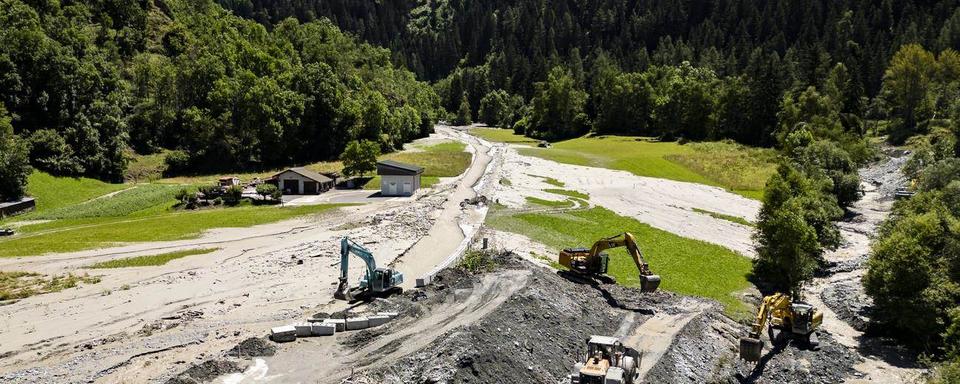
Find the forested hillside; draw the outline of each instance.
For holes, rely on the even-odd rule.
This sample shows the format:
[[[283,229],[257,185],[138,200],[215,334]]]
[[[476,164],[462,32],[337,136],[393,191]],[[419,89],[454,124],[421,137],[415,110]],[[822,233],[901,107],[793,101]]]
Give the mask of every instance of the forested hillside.
[[[366,40],[393,49],[396,62],[404,64],[427,80],[445,79],[439,87],[444,106],[451,112],[459,110],[465,94],[474,118],[480,112],[483,97],[497,89],[529,99],[535,95],[537,82],[545,81],[553,66],[566,66],[579,87],[588,92],[585,117],[596,118],[605,112],[597,94],[609,92],[597,78],[605,67],[625,72],[645,72],[652,66],[675,66],[687,61],[703,75],[727,80],[720,84],[704,84],[715,88],[726,102],[750,107],[750,113],[722,127],[715,137],[732,137],[751,144],[772,144],[767,131],[775,124],[780,96],[793,86],[821,85],[838,62],[845,66],[845,109],[858,115],[882,111],[883,107],[861,99],[879,94],[884,71],[893,53],[906,43],[917,43],[935,52],[960,46],[960,8],[956,1],[799,0],[768,2],[737,0],[615,0],[593,1],[552,0],[536,2],[511,0],[483,1],[350,1],[218,0],[238,14],[271,26],[289,15],[305,20],[324,16]],[[644,124],[617,128],[643,134],[663,133],[644,130]],[[728,114],[740,114],[737,105]]]
[[[30,162],[34,167],[59,175],[86,175],[108,180],[120,180],[130,149],[145,155],[163,149],[180,150],[167,157],[173,171],[190,172],[270,167],[336,158],[350,139],[372,139],[387,151],[431,131],[438,108],[438,97],[429,86],[416,80],[411,72],[392,65],[388,50],[357,42],[326,20],[302,24],[292,19],[269,28],[233,15],[212,1],[196,0],[85,1],[36,1],[0,0],[0,121],[11,120],[14,135],[4,134],[3,140],[28,144]]]

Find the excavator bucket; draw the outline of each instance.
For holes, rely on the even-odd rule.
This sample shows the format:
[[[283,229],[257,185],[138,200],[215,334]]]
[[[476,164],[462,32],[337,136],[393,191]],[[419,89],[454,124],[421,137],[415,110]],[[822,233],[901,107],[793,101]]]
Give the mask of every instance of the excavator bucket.
[[[334,298],[340,300],[348,300],[348,301],[352,300],[352,296],[350,290],[348,281],[345,279],[340,279],[340,282],[338,286],[337,290],[334,294]]]
[[[660,285],[661,279],[659,275],[640,275],[641,291],[644,292],[655,292],[659,285]]]
[[[760,360],[762,352],[763,344],[762,340],[757,338],[745,337],[740,339],[740,358],[750,362],[755,362]]]

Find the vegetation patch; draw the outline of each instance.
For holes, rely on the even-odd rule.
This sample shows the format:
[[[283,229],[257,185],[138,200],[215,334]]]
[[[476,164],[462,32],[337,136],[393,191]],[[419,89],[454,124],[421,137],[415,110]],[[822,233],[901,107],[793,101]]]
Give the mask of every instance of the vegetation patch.
[[[526,201],[533,204],[549,207],[556,208],[568,208],[572,207],[576,205],[573,201],[569,200],[558,201],[541,199],[539,198],[527,196]]]
[[[495,258],[497,254],[494,250],[481,250],[471,249],[466,251],[458,264],[458,268],[466,272],[475,274],[480,273],[489,272],[495,269],[497,264]]]
[[[539,178],[543,180],[546,183],[553,186],[560,187],[564,187],[565,185],[566,184],[556,179],[551,177],[543,176],[528,174],[528,176]]]
[[[589,194],[583,193],[578,191],[558,189],[546,189],[543,191],[555,194],[562,195],[583,200],[589,200]]]
[[[777,154],[774,150],[750,147],[728,141],[723,142],[710,142],[686,144],[695,151],[680,154],[668,155],[667,159],[708,177],[724,187],[742,195],[755,199],[761,199],[766,180],[776,172]]]
[[[501,178],[499,182],[501,185],[508,186],[512,186],[512,182],[507,178],[503,177],[505,178]]]
[[[536,146],[539,141],[522,135],[516,135],[512,129],[488,128],[472,128],[470,133],[490,142],[496,142],[532,146]]]
[[[36,214],[32,219],[68,219],[102,217],[113,217],[128,216],[137,212],[160,206],[167,209],[176,203],[174,196],[180,188],[175,186],[150,184],[143,184],[134,186],[109,197],[100,197],[83,203],[50,210]]]
[[[4,272],[0,271],[0,301],[17,300],[39,294],[62,291],[60,290],[76,287],[81,283],[90,284],[95,284],[100,282],[100,278],[86,274],[81,276],[70,274],[47,277],[36,273],[19,271],[9,272]]]
[[[203,231],[213,228],[236,227],[246,227],[288,219],[300,216],[325,212],[348,204],[326,204],[318,205],[288,207],[266,206],[243,206],[235,208],[169,212],[149,216],[132,218],[103,217],[79,219],[68,219],[24,226],[20,228],[21,235],[0,242],[0,257],[32,256],[50,253],[69,252],[106,247],[117,244],[135,242],[180,240],[199,237]]]
[[[727,313],[738,318],[744,316],[749,311],[748,307],[737,299],[734,294],[750,287],[747,276],[751,269],[751,263],[749,259],[721,246],[682,237],[652,227],[627,217],[620,216],[603,208],[595,208],[552,214],[530,213],[514,213],[504,210],[493,210],[487,224],[496,229],[522,234],[558,250],[567,247],[592,245],[596,240],[627,231],[635,234],[643,252],[653,271],[663,277],[661,288],[671,291],[716,299],[724,305]],[[639,286],[638,270],[624,249],[612,249],[608,273],[621,284],[628,286]]]
[[[27,190],[28,195],[36,198],[36,210],[23,216],[19,216],[18,219],[27,219],[46,211],[72,205],[124,189],[130,185],[106,183],[95,179],[85,178],[56,177],[46,173],[37,171],[31,174],[28,179]]]
[[[161,266],[173,260],[189,256],[211,253],[220,248],[206,248],[204,249],[195,249],[166,253],[155,255],[138,256],[134,257],[118,259],[97,263],[90,266],[87,268],[98,269],[125,268],[130,267]]]
[[[127,182],[150,182],[161,179],[167,168],[166,157],[170,151],[164,150],[157,153],[145,155],[141,155],[133,153],[129,155],[130,160],[124,172],[124,180]]]
[[[698,208],[691,209],[695,212],[708,215],[714,218],[728,221],[746,226],[754,227],[757,225],[750,221],[737,216],[729,215],[724,214],[702,209]]]

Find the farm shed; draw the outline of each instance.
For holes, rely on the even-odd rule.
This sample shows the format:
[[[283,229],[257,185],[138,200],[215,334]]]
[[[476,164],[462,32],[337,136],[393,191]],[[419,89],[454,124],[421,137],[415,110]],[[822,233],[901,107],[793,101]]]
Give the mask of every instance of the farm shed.
[[[301,167],[288,169],[273,176],[272,179],[276,180],[278,186],[284,195],[316,195],[327,191],[333,188],[335,184],[334,180],[317,172]]]
[[[377,173],[381,178],[381,195],[386,196],[410,196],[418,190],[421,184],[421,175],[425,169],[419,166],[388,160],[384,160],[377,163]]]

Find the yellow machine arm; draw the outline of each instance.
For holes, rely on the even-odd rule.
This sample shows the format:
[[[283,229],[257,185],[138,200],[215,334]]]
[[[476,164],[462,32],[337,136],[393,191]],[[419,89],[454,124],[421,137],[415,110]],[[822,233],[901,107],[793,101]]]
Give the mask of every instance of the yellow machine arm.
[[[654,292],[659,285],[661,278],[657,275],[653,274],[644,258],[640,249],[634,237],[631,233],[626,232],[619,235],[599,240],[592,247],[589,255],[590,259],[598,257],[602,251],[613,248],[622,247],[626,247],[631,257],[638,268],[641,282],[641,290],[645,292]]]

